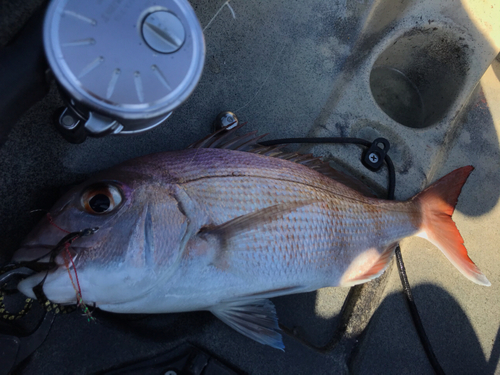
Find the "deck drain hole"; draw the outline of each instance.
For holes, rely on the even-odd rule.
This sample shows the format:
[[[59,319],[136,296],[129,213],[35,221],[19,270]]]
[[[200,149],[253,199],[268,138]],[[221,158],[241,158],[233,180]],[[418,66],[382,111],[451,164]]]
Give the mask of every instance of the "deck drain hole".
[[[468,68],[467,51],[468,46],[460,41],[458,37],[449,30],[433,28],[431,29],[414,29],[401,37],[378,57],[370,74],[370,89],[375,100],[381,109],[394,120],[403,125],[414,128],[424,128],[439,122],[447,113],[463,86]]]

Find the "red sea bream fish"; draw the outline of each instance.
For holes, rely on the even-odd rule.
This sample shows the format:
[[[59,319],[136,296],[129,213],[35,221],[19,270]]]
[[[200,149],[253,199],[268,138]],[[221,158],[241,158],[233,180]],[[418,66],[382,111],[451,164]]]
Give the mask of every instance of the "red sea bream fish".
[[[32,288],[43,281],[43,292],[50,301],[62,304],[76,304],[75,282],[68,275],[77,275],[81,297],[86,304],[94,304],[102,310],[118,313],[163,313],[208,310],[239,332],[259,342],[278,348],[283,348],[274,307],[268,298],[334,286],[350,286],[366,282],[382,275],[393,256],[396,244],[405,237],[416,235],[426,238],[436,246],[466,278],[480,285],[491,285],[487,279],[469,258],[462,239],[451,217],[462,187],[473,168],[465,167],[455,170],[406,202],[383,200],[368,196],[348,186],[360,187],[310,156],[292,155],[258,145],[254,133],[238,138],[230,131],[211,136],[186,150],[154,154],[131,160],[98,175],[64,195],[50,211],[52,220],[42,220],[15,254],[14,261],[27,261],[39,258],[58,243],[64,235],[59,228],[72,232],[94,227],[100,228],[95,234],[77,239],[66,250],[54,255],[57,266],[49,272],[40,272],[20,282],[18,289],[30,298],[35,296]]]

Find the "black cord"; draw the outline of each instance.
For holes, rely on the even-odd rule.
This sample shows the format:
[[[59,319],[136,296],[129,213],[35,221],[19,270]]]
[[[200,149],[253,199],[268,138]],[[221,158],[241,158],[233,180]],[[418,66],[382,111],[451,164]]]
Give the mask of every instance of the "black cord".
[[[421,343],[432,367],[437,375],[441,375],[445,374],[437,359],[427,336],[414,301],[409,282],[406,274],[406,270],[404,265],[400,248],[398,243],[395,251],[399,274],[403,289],[410,312]],[[259,142],[262,146],[269,146],[281,144],[304,143],[317,144],[322,143],[354,144],[369,147],[373,144],[363,139],[355,138],[329,137],[323,138],[291,138],[281,139]],[[388,188],[387,199],[394,200],[396,179],[394,166],[392,161],[387,153],[384,158],[388,169]]]
[[[351,144],[356,144],[368,147],[371,146],[371,142],[358,138],[331,137],[322,137],[320,138],[290,138],[274,140],[259,142],[259,144],[265,146],[269,146],[281,144],[302,143],[328,143]]]
[[[436,357],[425,331],[412,295],[411,288],[408,280],[399,245],[396,247],[396,256],[398,267],[398,271],[403,288],[413,321],[418,333],[421,343],[430,362],[436,374],[441,375],[445,374]]]
[[[424,328],[414,300],[404,264],[399,244],[398,243],[395,252],[399,276],[402,284],[404,295],[412,317],[413,322],[416,328],[420,340],[426,354],[436,374],[441,375],[445,374],[436,357]],[[389,175],[388,200],[394,200],[395,186],[395,173],[394,166],[390,157],[386,154],[385,159],[388,169]]]
[[[388,170],[388,188],[387,199],[390,200],[394,200],[396,179],[394,166],[391,158],[386,154],[384,159],[386,163]]]

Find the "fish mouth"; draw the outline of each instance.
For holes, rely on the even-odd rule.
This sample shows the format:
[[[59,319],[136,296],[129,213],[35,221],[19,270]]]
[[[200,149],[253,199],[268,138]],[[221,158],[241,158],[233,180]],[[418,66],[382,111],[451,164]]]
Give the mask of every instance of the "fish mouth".
[[[62,248],[58,245],[40,244],[31,244],[20,247],[14,254],[11,264],[16,268],[23,268],[34,272],[26,277],[21,279],[16,288],[22,293],[30,298],[37,298],[33,289],[36,285],[45,284],[54,274],[59,272],[61,268],[69,270],[75,268],[75,262],[81,250],[87,249],[83,247],[72,247]],[[71,258],[71,262],[67,260],[66,255],[62,253],[67,251]],[[69,302],[64,299],[65,304],[73,301],[72,297]],[[62,303],[60,300],[54,301],[57,303]]]
[[[46,244],[34,244],[23,246],[16,251],[13,256],[12,261],[14,263],[28,262],[39,263],[47,263],[51,262],[51,258],[60,254],[60,249],[55,255],[54,252],[56,250],[57,244],[52,245]],[[70,250],[73,256],[86,248],[82,247],[71,246]]]
[[[33,288],[42,284],[43,293],[46,293],[45,284],[54,279],[55,275],[60,275],[61,270],[65,273],[75,267],[75,263],[79,255],[87,247],[63,246],[59,243],[54,245],[45,244],[28,244],[23,246],[16,251],[12,259],[12,265],[16,268],[20,267],[34,272],[27,277],[21,279],[17,285],[17,289],[27,297],[37,299],[37,297]],[[57,299],[48,299],[53,302],[66,304],[74,302],[74,295],[72,289],[69,298],[63,286],[64,297]]]
[[[56,245],[40,244],[33,245],[27,245],[20,248],[14,253],[12,260],[13,263],[38,261],[43,262],[48,262],[52,251]]]

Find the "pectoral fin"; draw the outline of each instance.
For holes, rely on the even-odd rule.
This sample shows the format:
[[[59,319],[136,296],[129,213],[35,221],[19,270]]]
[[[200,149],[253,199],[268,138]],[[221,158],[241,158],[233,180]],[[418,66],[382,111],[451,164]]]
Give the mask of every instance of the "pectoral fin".
[[[282,337],[279,331],[278,321],[275,308],[272,302],[266,299],[253,299],[243,298],[245,299],[228,301],[212,307],[210,311],[216,316],[228,325],[240,333],[260,343],[279,349],[284,350],[284,345],[282,341]]]
[[[200,233],[210,235],[215,235],[223,239],[227,239],[241,233],[265,224],[270,223],[302,207],[310,205],[314,203],[321,203],[317,200],[311,200],[307,200],[276,205],[259,210],[252,213],[240,216],[218,226],[207,228],[203,228]]]
[[[213,264],[222,269],[226,269],[228,265],[227,262],[227,257],[235,246],[231,246],[231,241],[240,234],[260,227],[278,220],[302,207],[310,205],[314,203],[321,203],[317,200],[305,200],[303,201],[294,202],[276,205],[259,210],[252,213],[240,216],[220,225],[202,228],[198,234],[202,238],[212,243],[213,248],[219,249],[214,259]]]

